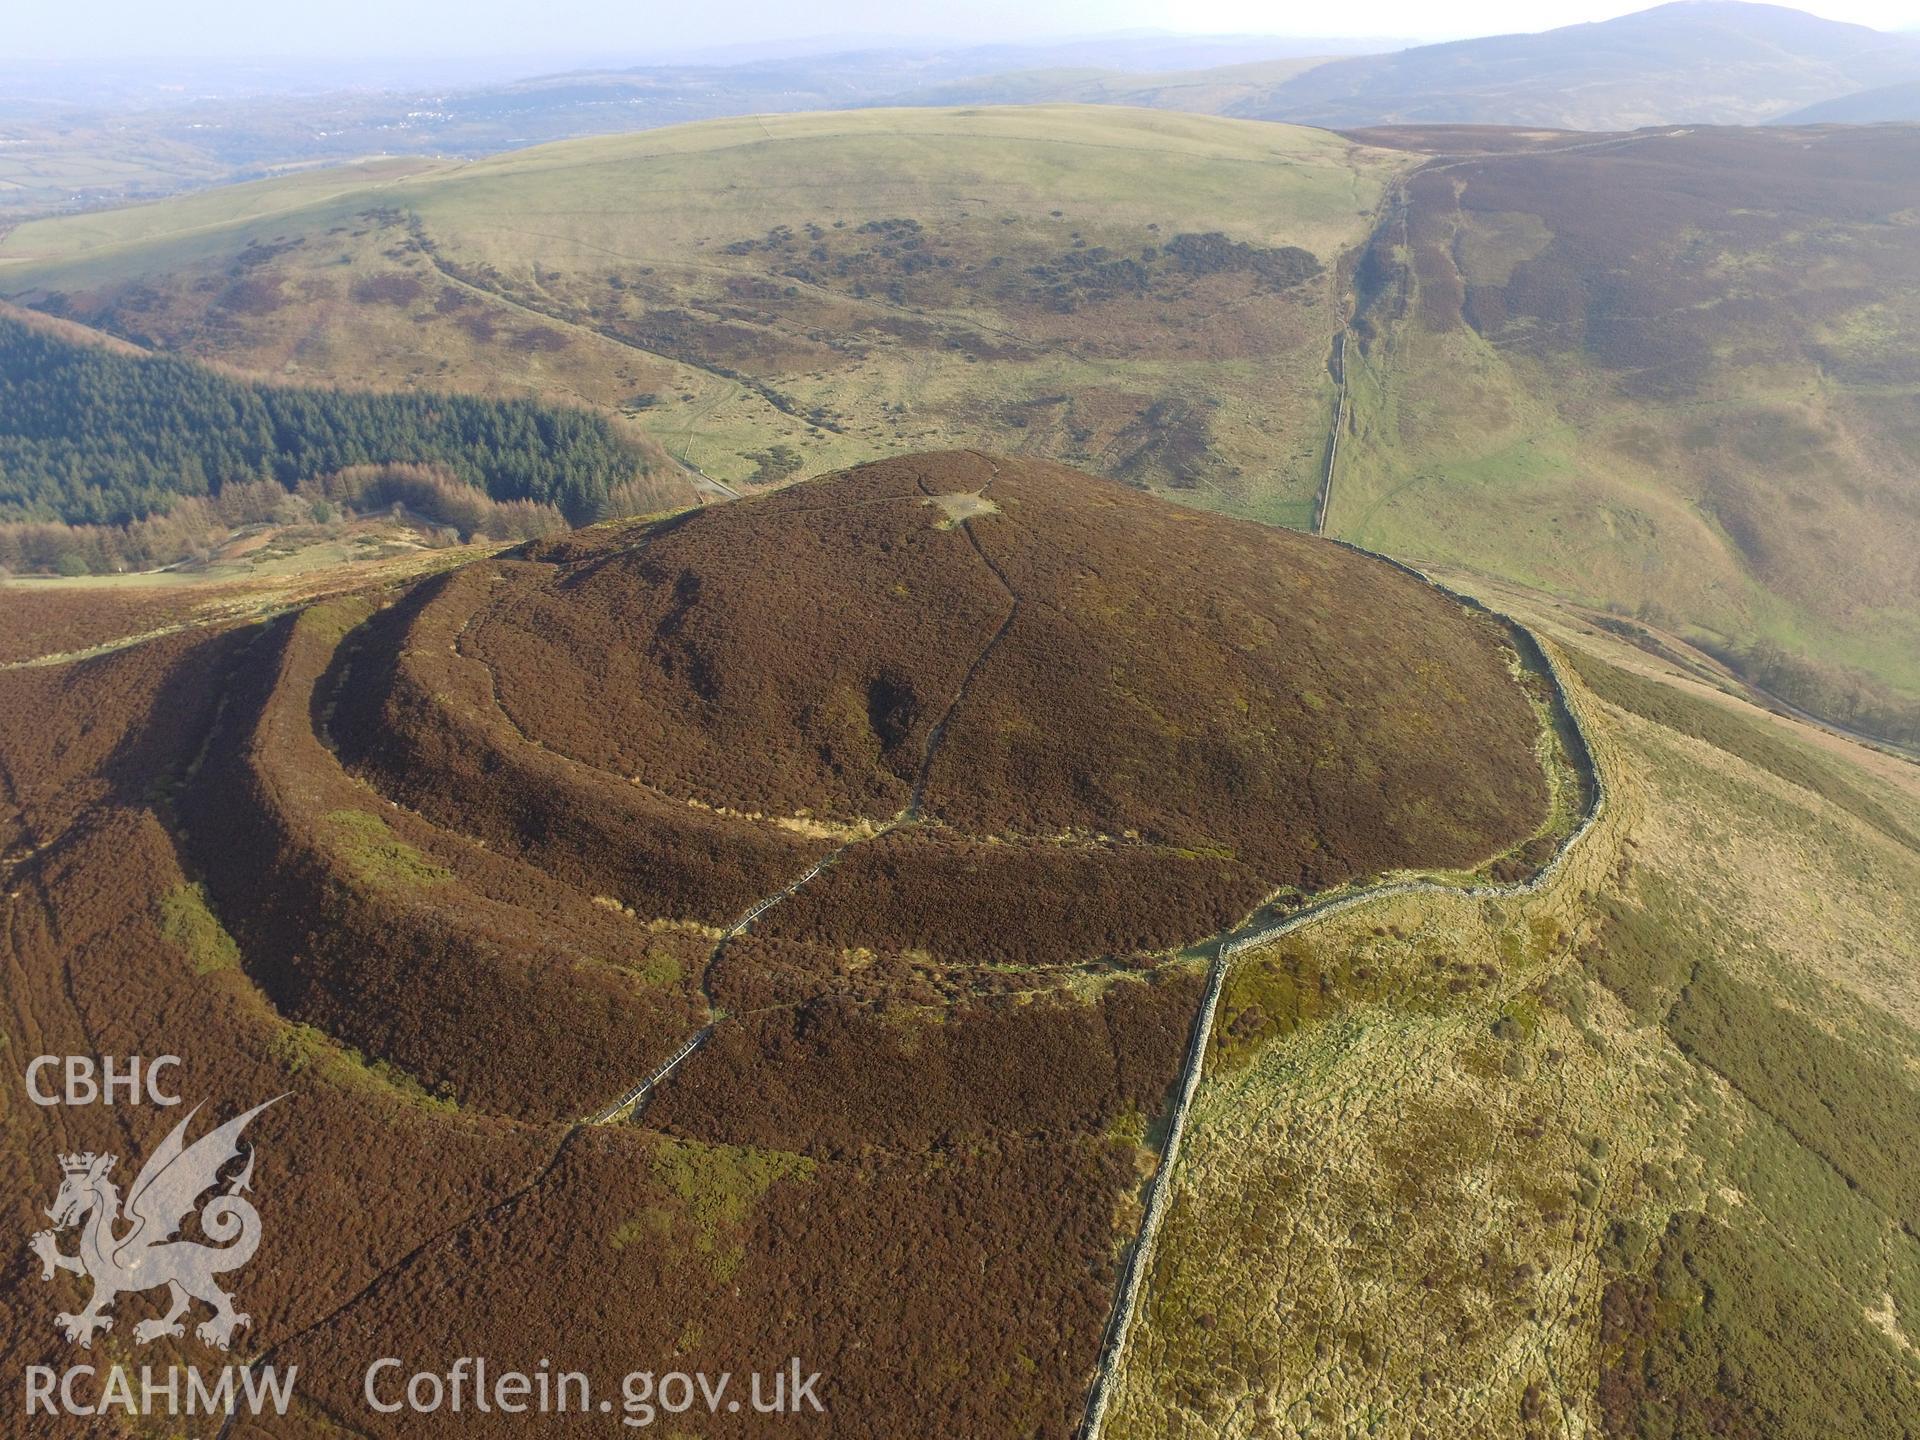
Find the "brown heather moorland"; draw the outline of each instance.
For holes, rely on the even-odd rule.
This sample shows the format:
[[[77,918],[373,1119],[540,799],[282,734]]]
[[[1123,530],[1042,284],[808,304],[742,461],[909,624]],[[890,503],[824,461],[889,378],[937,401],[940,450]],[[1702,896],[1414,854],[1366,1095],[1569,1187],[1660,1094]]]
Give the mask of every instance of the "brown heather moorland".
[[[1059,467],[962,453],[896,460],[649,529],[528,550],[558,560],[545,584],[500,571],[493,603],[461,641],[491,674],[500,709],[531,742],[707,815],[754,814],[844,837],[916,820],[860,846],[767,919],[768,932],[837,945],[929,949],[1022,963],[1168,946],[1222,929],[1282,886],[1308,892],[1409,863],[1471,869],[1537,827],[1547,799],[1540,767],[1514,761],[1531,747],[1536,726],[1499,629],[1391,568],[1293,534],[1178,508]]]
[[[181,1091],[222,1116],[287,1091],[254,1126],[266,1244],[245,1273],[242,1354],[300,1366],[298,1413],[237,1435],[417,1434],[363,1406],[360,1369],[377,1354],[442,1371],[459,1354],[532,1370],[542,1356],[589,1373],[602,1396],[631,1368],[769,1370],[793,1355],[825,1374],[826,1434],[1070,1435],[1079,1415],[1201,991],[1193,947],[1267,900],[1406,868],[1475,869],[1527,845],[1548,813],[1535,711],[1498,627],[1396,569],[1316,540],[1189,512],[1059,468],[963,453],[897,459],[674,521],[610,526],[255,624],[188,630],[93,659],[0,673],[10,1051],[186,1055]],[[4,1132],[11,1226],[24,1237],[58,1178],[54,1149],[113,1150],[130,1169],[166,1128],[152,1112],[14,1110]],[[45,1287],[24,1250],[5,1264],[6,1363],[56,1360],[52,1314],[81,1300],[72,1276]],[[103,1352],[115,1355],[150,1301],[128,1295]],[[461,1434],[517,1433],[515,1419],[466,1415]],[[770,1423],[722,1415],[716,1435]]]

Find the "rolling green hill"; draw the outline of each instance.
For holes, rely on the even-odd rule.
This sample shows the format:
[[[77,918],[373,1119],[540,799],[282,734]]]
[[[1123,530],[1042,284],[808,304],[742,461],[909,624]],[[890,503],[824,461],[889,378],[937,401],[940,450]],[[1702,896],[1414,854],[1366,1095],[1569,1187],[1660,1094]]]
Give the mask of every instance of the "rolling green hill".
[[[0,222],[138,201],[376,155],[474,158],[575,137],[634,132],[731,116],[881,107],[1091,103],[1335,126],[1456,122],[1609,130],[1664,123],[1749,123],[1912,118],[1894,90],[1862,94],[1862,111],[1816,112],[1868,88],[1920,81],[1920,42],[1765,4],[1688,2],[1588,25],[1401,49],[1401,41],[1241,36],[1106,35],[1053,43],[881,48],[579,70],[452,86],[418,73],[400,89],[389,71],[345,89],[294,88],[266,94],[220,70],[175,66],[111,76],[42,76],[26,61],[0,71]]]
[[[821,53],[805,42],[676,63],[618,65],[616,49],[597,67],[486,80],[500,65],[448,63],[227,65],[164,57],[142,64],[51,67],[0,57],[0,222],[128,203],[378,155],[475,158],[569,138],[632,132],[731,116],[888,106],[1098,101],[1220,113],[1238,100],[1256,101],[1281,80],[1327,55],[1355,53],[1392,42],[1248,36],[1130,34],[1038,43],[879,45]]]
[[[1361,147],[1324,132],[1117,108],[865,112],[737,120],[551,146],[415,174],[390,164],[239,186],[155,206],[23,225],[0,241],[0,291],[128,337],[277,374],[578,399],[624,412],[693,466],[735,484],[845,462],[936,445],[985,445],[1075,463],[1242,512],[1301,524],[1310,508],[1334,388],[1325,363],[1341,320],[1339,258],[1361,244],[1385,183],[1414,157]]]

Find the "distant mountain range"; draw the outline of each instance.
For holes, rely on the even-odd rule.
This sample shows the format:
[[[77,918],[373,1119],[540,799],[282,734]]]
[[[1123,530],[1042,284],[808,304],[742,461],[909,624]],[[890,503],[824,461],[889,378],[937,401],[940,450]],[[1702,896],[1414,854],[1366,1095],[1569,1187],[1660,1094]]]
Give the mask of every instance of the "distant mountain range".
[[[1623,130],[1662,124],[1828,123],[1920,119],[1920,35],[1894,35],[1765,4],[1684,0],[1606,22],[1364,54],[1369,42],[1252,37],[1109,36],[1045,45],[867,48],[767,57],[742,51],[691,62],[568,72],[503,82],[452,79],[443,73],[410,88],[333,84],[260,66],[231,74],[85,75],[0,64],[0,224],[35,213],[112,205],[377,154],[477,157],[574,136],[628,132],[717,117],[871,107],[1075,103],[1117,104],[1347,129],[1382,125],[1463,123],[1585,130]]]
[[[1683,0],[1613,20],[1546,31],[1418,47],[1393,54],[1329,61],[1283,83],[1260,105],[1238,107],[1229,113],[1338,128],[1400,123],[1466,123],[1594,130],[1624,130],[1659,124],[1733,124],[1761,122],[1874,87],[1920,83],[1920,40],[1824,20],[1792,9],[1726,0]]]
[[[158,67],[153,71],[0,61],[0,226],[36,214],[116,205],[375,155],[483,156],[565,138],[646,130],[703,119],[918,103],[1015,103],[1075,97],[1105,103],[1153,103],[1208,112],[1264,98],[1275,83],[1330,55],[1359,53],[1380,41],[1155,35],[1106,37],[1044,45],[848,49],[771,57],[734,53],[696,62],[570,71],[510,80],[429,71],[403,87],[388,70],[320,71],[283,66]],[[1135,94],[1161,69],[1210,77],[1205,83],[1162,102]],[[960,98],[916,101],[914,95],[949,91]],[[1272,64],[1249,81],[1239,67]]]

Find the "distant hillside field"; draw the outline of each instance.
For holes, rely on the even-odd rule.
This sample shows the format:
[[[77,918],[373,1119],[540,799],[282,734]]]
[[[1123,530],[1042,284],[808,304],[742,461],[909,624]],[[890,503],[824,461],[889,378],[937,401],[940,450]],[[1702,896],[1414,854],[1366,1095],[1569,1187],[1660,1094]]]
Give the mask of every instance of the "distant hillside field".
[[[1136,105],[1339,128],[1393,124],[1473,124],[1606,132],[1663,124],[1742,124],[1912,119],[1912,88],[1920,83],[1920,38],[1835,22],[1785,7],[1732,0],[1685,0],[1595,23],[1403,48],[1384,42],[1371,54],[1276,59],[1154,75],[1113,71],[1034,68],[957,78],[887,97],[891,104],[997,104],[1071,102]]]
[[[582,400],[625,413],[689,464],[737,485],[876,455],[944,444],[982,444],[1079,464],[1240,512],[1304,524],[1318,477],[1333,386],[1327,362],[1341,322],[1339,259],[1361,244],[1385,184],[1413,158],[1365,148],[1324,132],[1133,110],[1044,106],[1037,109],[869,112],[739,120],[553,146],[418,174],[381,166],[236,187],[153,206],[20,226],[0,243],[0,290],[123,335],[275,374]]]
[[[149,65],[46,67],[0,57],[0,221],[131,202],[377,155],[478,157],[581,136],[628,133],[731,116],[847,109],[867,105],[928,105],[1079,101],[1149,105],[1216,113],[1327,57],[1391,47],[1391,40],[1132,34],[1043,43],[895,45],[816,53],[803,42],[784,55],[776,43],[703,62],[619,66],[611,52],[604,67],[449,85],[445,65],[398,62],[358,74],[349,66],[237,66],[164,59]]]
[[[218,69],[201,77],[190,64],[109,76],[42,74],[24,62],[0,71],[0,222],[155,198],[380,155],[475,158],[576,137],[637,132],[725,117],[880,107],[1080,103],[1131,106],[1342,127],[1396,123],[1474,123],[1613,130],[1653,124],[1913,119],[1913,111],[1820,114],[1804,108],[1920,81],[1920,37],[1874,31],[1771,5],[1692,0],[1596,23],[1408,48],[1393,39],[1116,35],[1053,43],[881,48],[581,70],[449,87],[382,75],[378,83],[403,88],[301,89],[264,94]]]

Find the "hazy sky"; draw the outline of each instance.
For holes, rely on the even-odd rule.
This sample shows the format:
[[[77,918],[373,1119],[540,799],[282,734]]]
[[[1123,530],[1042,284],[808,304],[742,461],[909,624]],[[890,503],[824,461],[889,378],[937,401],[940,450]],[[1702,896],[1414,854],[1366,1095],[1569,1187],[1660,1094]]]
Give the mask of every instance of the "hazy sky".
[[[949,0],[917,5],[894,0],[507,0],[58,0],[0,0],[0,61],[45,57],[130,59],[145,56],[229,58],[280,56],[367,59],[407,56],[643,59],[686,48],[815,36],[1018,40],[1146,28],[1198,33],[1253,33],[1279,35],[1376,35],[1433,38],[1541,29],[1647,8],[1617,0],[1459,0],[1442,11],[1429,0],[1370,0],[1338,6],[1253,0]],[[1813,0],[1799,7],[1824,16],[1887,28],[1920,27],[1920,0]]]

